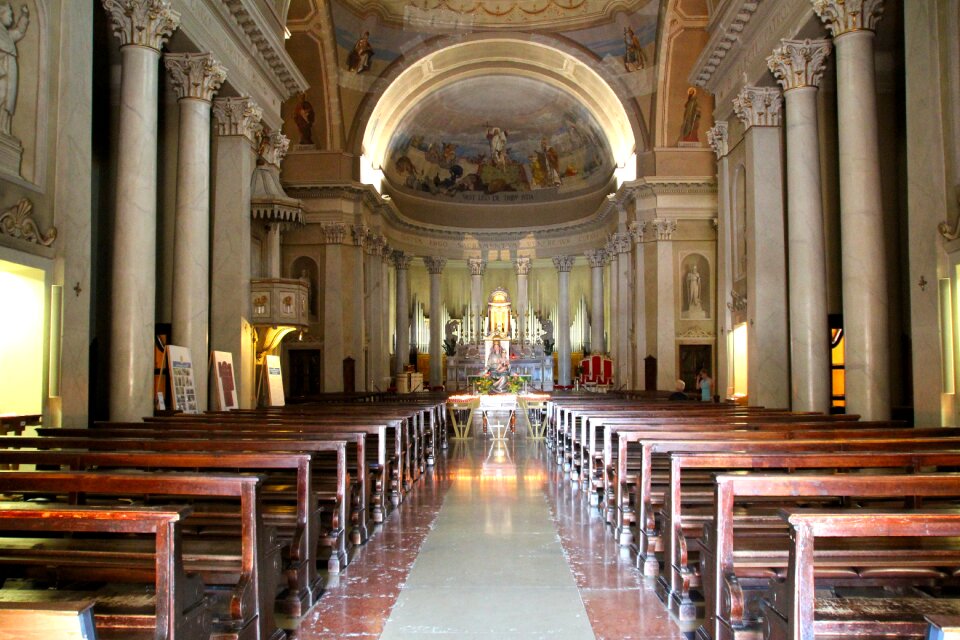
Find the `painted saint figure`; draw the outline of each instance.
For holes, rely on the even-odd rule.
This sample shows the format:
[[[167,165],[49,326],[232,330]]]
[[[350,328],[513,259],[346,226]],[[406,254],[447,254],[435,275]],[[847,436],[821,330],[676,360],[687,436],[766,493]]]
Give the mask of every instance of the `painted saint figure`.
[[[543,176],[541,186],[560,186],[562,182],[559,171],[559,155],[555,148],[550,146],[547,137],[541,138],[541,149],[536,155],[543,172]]]
[[[300,133],[300,145],[311,145],[315,144],[313,138],[312,127],[315,121],[316,116],[313,108],[310,102],[306,99],[306,95],[302,94],[294,116],[295,123]]]
[[[29,8],[25,5],[21,5],[19,17],[14,23],[14,10],[8,1],[4,0],[0,4],[0,134],[10,135],[11,131],[12,117],[16,107],[18,87],[18,64],[16,43],[24,37],[29,23]]]
[[[699,127],[701,114],[700,107],[697,97],[697,89],[693,87],[689,87],[687,95],[687,99],[685,105],[680,137],[679,142],[699,142]]]
[[[624,39],[625,49],[624,62],[627,72],[639,70],[645,68],[645,60],[639,39],[631,27],[624,28]]]
[[[369,31],[364,31],[356,43],[348,56],[347,65],[349,70],[358,74],[370,69],[374,52],[369,41]]]

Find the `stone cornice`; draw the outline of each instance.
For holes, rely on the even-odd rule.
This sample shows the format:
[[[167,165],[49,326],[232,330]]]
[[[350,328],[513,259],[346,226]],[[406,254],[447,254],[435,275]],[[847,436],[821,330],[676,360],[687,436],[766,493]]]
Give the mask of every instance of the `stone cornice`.
[[[132,45],[147,47],[159,51],[167,40],[180,25],[180,14],[171,8],[169,0],[103,0],[104,8],[111,19],[113,33],[120,41],[122,46]]]
[[[171,77],[171,81],[179,99],[195,99],[210,102],[226,78],[226,69],[209,54],[179,53],[169,53],[164,55],[164,64]]]
[[[753,17],[763,0],[732,0],[723,15],[715,24],[719,25],[714,30],[703,52],[694,67],[691,80],[696,86],[705,87],[727,55],[740,42],[741,34]]]
[[[827,64],[826,60],[832,48],[829,40],[808,40],[783,40],[781,46],[777,48],[767,60],[770,70],[783,88],[784,92],[805,87],[818,88]]]

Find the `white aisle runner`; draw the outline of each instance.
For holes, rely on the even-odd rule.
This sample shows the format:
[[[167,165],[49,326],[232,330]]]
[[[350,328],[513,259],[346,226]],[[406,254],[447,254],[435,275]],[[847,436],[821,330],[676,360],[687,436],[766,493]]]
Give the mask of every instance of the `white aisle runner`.
[[[548,482],[542,446],[515,435],[500,447],[481,437],[453,444],[444,472],[453,479],[435,525],[427,537],[381,635],[384,640],[413,638],[588,639],[595,638],[573,576],[564,555],[548,506],[544,483]]]

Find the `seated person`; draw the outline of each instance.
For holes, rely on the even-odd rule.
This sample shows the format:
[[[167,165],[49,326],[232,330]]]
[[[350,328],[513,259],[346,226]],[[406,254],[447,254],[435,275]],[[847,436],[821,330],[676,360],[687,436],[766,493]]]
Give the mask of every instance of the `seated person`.
[[[684,393],[685,387],[685,381],[677,379],[676,384],[676,388],[674,392],[669,396],[668,400],[673,401],[684,401],[688,400],[688,396]]]
[[[495,341],[492,346],[487,362],[487,372],[495,381],[493,387],[493,391],[500,392],[504,391],[509,373],[510,364],[508,355],[504,351],[499,341]]]

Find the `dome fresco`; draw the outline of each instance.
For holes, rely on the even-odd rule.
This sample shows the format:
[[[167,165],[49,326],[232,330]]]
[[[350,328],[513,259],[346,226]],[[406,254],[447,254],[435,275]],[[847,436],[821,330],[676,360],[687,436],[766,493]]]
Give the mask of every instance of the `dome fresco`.
[[[607,188],[614,170],[611,148],[595,118],[569,94],[545,82],[521,76],[491,75],[465,79],[439,89],[427,96],[403,119],[391,138],[383,170],[392,189],[447,201],[519,204],[548,201]]]

